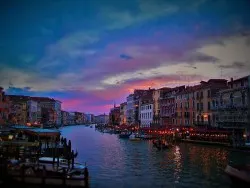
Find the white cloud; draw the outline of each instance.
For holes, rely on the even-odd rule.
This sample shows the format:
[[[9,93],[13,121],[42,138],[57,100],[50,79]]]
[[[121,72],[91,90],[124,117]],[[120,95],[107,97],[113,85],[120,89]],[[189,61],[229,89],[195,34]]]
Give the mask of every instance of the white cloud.
[[[108,85],[116,85],[118,81],[119,83],[123,83],[129,80],[136,79],[151,79],[155,77],[171,75],[175,74],[180,75],[184,75],[181,79],[188,79],[186,77],[194,75],[201,75],[205,78],[224,78],[228,79],[230,76],[234,76],[238,77],[243,76],[250,74],[250,47],[247,43],[247,37],[243,36],[237,36],[233,37],[226,38],[222,41],[223,45],[219,44],[212,44],[206,45],[198,49],[194,52],[217,58],[219,61],[219,63],[193,61],[191,67],[189,62],[185,62],[185,58],[181,61],[173,65],[173,62],[167,62],[160,66],[142,71],[137,71],[129,72],[109,77],[103,80],[102,83]],[[223,70],[221,76],[221,72],[218,65],[231,65],[235,62],[241,62],[245,63],[245,66],[241,66],[237,69],[234,67]]]

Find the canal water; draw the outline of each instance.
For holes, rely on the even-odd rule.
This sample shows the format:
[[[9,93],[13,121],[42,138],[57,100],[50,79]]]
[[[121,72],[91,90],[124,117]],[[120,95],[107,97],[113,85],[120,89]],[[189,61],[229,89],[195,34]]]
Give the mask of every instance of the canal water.
[[[77,149],[78,153],[77,161],[82,162],[87,162],[90,174],[90,184],[91,188],[110,188],[114,187],[125,188],[134,188],[171,187],[175,188],[182,187],[202,188],[209,187],[217,187],[224,188],[231,187],[231,181],[224,173],[224,169],[229,161],[236,163],[246,163],[250,160],[250,156],[243,153],[230,151],[224,148],[213,146],[208,146],[193,144],[181,143],[169,150],[163,151],[157,151],[152,145],[152,141],[143,141],[135,142],[123,139],[119,139],[116,134],[101,133],[92,128],[81,126],[62,127],[61,134],[65,137],[71,140],[73,149]]]

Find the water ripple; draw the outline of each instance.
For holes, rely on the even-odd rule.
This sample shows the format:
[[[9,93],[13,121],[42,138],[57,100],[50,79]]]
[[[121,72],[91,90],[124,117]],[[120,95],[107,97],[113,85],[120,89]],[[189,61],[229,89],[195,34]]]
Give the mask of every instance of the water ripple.
[[[93,129],[82,126],[68,127],[62,129],[62,135],[72,140],[72,147],[78,150],[78,160],[82,162],[86,161],[89,167],[91,184],[91,188],[126,187],[142,187],[146,188],[157,187],[172,187],[176,188],[183,187],[220,187],[225,188],[230,186],[230,180],[224,174],[224,169],[229,160],[234,161],[246,161],[250,160],[250,156],[246,156],[236,152],[232,153],[225,149],[217,147],[188,144],[180,144],[167,151],[157,151],[152,145],[152,141],[131,142],[127,140],[118,139],[117,135],[101,134]]]

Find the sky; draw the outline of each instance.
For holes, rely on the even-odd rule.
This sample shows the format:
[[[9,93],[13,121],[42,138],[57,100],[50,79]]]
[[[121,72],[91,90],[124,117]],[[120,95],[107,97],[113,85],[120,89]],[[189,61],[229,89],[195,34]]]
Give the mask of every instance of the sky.
[[[250,6],[250,0],[191,0],[187,1],[181,0],[128,0],[124,1],[110,0],[45,0],[41,1],[25,0],[8,0],[0,3],[0,86],[4,87],[7,94],[38,96],[46,96],[60,100],[64,110],[98,114],[107,113],[114,103],[119,104],[125,101],[127,96],[135,89],[141,89],[167,87],[172,87],[180,85],[192,85],[211,78],[221,78],[226,79],[243,77],[250,74],[250,16],[249,12]]]

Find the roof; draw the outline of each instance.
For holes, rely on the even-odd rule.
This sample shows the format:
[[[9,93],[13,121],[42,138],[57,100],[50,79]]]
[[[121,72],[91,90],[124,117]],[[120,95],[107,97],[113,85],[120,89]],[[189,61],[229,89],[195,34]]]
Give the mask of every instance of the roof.
[[[56,102],[56,100],[52,98],[46,97],[29,97],[33,100],[39,102]]]
[[[5,95],[8,96],[11,101],[27,101],[31,99],[29,96],[19,95]]]
[[[14,125],[10,126],[11,128],[18,129],[32,129],[35,127],[31,127],[23,125]]]
[[[59,135],[60,131],[59,130],[51,129],[44,129],[35,127],[31,127],[23,125],[14,125],[10,127],[13,128],[17,130],[21,130],[26,131],[37,134],[56,134],[58,133]]]
[[[235,82],[236,82],[244,80],[245,80],[249,79],[247,78],[250,77],[250,75],[243,77],[233,80],[233,84]],[[232,81],[229,81],[228,83],[229,85]]]

